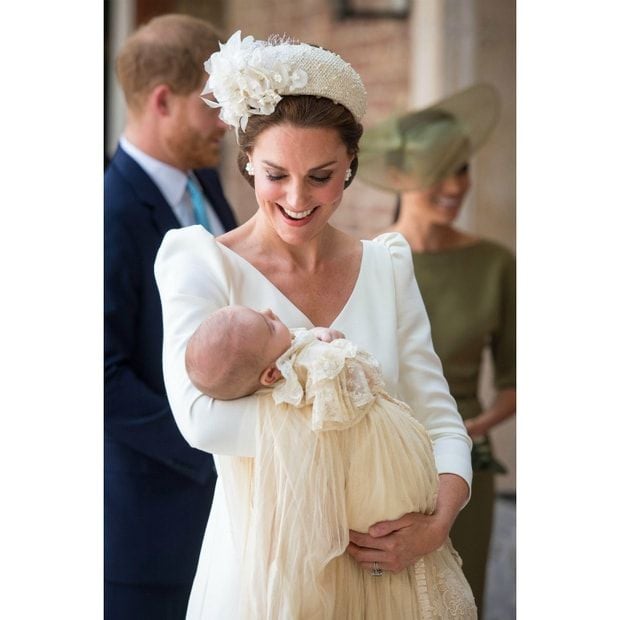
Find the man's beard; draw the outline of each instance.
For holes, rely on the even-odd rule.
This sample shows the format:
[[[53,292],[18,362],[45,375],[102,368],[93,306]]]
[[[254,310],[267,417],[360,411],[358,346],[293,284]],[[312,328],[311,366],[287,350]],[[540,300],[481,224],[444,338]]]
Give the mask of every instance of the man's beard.
[[[190,128],[185,127],[181,130],[175,132],[168,138],[167,142],[168,150],[174,155],[178,168],[185,170],[207,167],[214,167],[218,165],[220,161],[220,147],[212,140],[218,135],[214,133],[206,137],[199,135]]]

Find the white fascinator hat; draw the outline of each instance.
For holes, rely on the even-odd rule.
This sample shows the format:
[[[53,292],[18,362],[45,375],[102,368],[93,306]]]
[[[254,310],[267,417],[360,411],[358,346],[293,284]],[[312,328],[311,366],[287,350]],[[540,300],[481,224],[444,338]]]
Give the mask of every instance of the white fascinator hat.
[[[286,95],[313,95],[326,98],[344,106],[352,113],[356,121],[360,122],[366,110],[367,94],[359,74],[337,54],[319,47],[278,37],[270,37],[268,41],[256,40],[251,36],[242,37],[238,30],[224,43],[220,43],[220,50],[211,55],[204,65],[209,78],[201,95],[209,106],[221,108],[220,118],[235,129],[245,131],[250,115],[269,115],[273,113],[278,102]]]

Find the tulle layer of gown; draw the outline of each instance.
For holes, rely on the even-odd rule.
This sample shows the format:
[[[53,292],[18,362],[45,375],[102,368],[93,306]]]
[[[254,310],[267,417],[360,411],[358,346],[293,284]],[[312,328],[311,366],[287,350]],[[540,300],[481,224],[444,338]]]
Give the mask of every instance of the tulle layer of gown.
[[[240,610],[242,619],[392,619],[477,618],[471,591],[460,568],[460,559],[449,542],[405,571],[373,576],[344,553],[349,541],[349,529],[365,532],[377,521],[398,518],[407,512],[433,513],[439,482],[428,435],[407,406],[385,394],[379,368],[374,359],[345,340],[323,343],[299,333],[292,351],[278,362],[285,378],[274,391],[261,394],[256,459],[225,458],[220,465],[234,536],[241,557]]]

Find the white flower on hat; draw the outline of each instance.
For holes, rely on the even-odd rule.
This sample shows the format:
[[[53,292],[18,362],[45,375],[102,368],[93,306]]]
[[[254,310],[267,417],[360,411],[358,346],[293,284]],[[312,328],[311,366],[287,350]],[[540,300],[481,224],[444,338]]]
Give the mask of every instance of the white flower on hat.
[[[309,78],[303,69],[291,67],[282,55],[273,52],[276,48],[263,41],[255,41],[253,36],[241,37],[241,33],[237,30],[225,44],[220,43],[220,51],[213,54],[204,64],[205,70],[210,76],[201,95],[209,106],[221,108],[220,118],[228,124],[245,131],[249,117],[254,114],[267,115],[273,113],[277,104],[284,94],[292,94],[306,86]],[[205,98],[211,92],[218,101]]]

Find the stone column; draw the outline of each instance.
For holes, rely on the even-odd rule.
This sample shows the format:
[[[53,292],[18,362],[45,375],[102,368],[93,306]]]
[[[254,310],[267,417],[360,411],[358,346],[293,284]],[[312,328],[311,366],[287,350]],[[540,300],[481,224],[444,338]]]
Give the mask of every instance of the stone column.
[[[120,48],[125,40],[134,29],[135,19],[135,4],[133,0],[110,0],[108,4],[110,12],[110,25],[109,56],[106,68],[109,92],[106,104],[106,138],[105,150],[110,158],[113,154],[125,124],[125,104],[123,94],[116,78],[114,67],[114,60]]]

